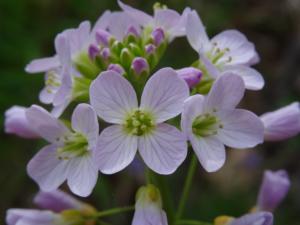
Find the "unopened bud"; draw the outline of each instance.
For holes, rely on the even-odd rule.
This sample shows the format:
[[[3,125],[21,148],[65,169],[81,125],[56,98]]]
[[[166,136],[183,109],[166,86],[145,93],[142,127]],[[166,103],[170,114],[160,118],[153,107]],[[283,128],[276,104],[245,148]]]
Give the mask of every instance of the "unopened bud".
[[[148,55],[153,54],[155,52],[156,46],[152,44],[149,44],[145,46],[145,50]]]
[[[164,32],[162,28],[156,28],[152,33],[152,37],[155,45],[158,46],[164,41],[165,37],[165,36]]]
[[[91,44],[88,49],[88,52],[90,59],[94,60],[95,59],[98,54],[99,56],[100,51],[99,47],[97,45],[93,44]]]
[[[146,59],[145,59],[141,57],[136,57],[133,61],[131,67],[135,73],[135,74],[139,75],[143,72],[147,72],[148,74],[149,70],[149,65]]]
[[[96,40],[98,44],[103,46],[107,46],[109,45],[109,41],[111,37],[111,34],[108,32],[104,30],[100,29],[96,31]]]
[[[202,72],[199,70],[195,68],[191,67],[186,67],[188,68],[182,68],[184,69],[177,70],[178,75],[181,79],[185,80],[189,87],[192,88],[196,86],[200,81],[202,77]]]
[[[123,67],[128,68],[130,67],[133,57],[132,53],[130,52],[128,48],[123,48],[120,55],[120,61]]]
[[[114,71],[121,75],[123,75],[125,72],[122,66],[118,64],[111,64],[108,66],[108,70]]]
[[[141,36],[140,35],[137,29],[135,28],[137,27],[131,26],[127,29],[127,36],[131,34],[132,35],[137,37]]]
[[[100,54],[103,59],[107,60],[110,56],[111,54],[110,53],[110,49],[108,48],[104,48],[102,49]]]

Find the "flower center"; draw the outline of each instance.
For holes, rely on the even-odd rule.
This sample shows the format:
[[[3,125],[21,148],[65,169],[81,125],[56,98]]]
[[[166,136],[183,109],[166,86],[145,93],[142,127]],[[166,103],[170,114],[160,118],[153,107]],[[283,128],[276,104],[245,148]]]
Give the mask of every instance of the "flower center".
[[[155,126],[153,117],[149,113],[139,110],[135,110],[133,113],[128,116],[125,122],[124,127],[126,131],[133,135],[140,136],[141,136],[148,133],[152,131]]]
[[[78,133],[74,133],[70,135],[62,138],[63,143],[64,145],[63,146],[58,148],[57,151],[57,155],[58,159],[63,160],[68,160],[75,157],[80,157],[84,155],[89,153],[88,148],[88,142],[87,140],[82,134]]]
[[[195,118],[192,124],[192,132],[197,136],[201,137],[205,137],[213,135],[216,135],[219,128],[223,128],[223,126],[220,122],[220,121],[215,115],[205,114],[203,115],[201,115]]]
[[[214,42],[213,41],[211,50],[207,53],[207,57],[211,60],[212,63],[216,65],[221,66],[232,61],[232,57],[230,56],[226,56],[224,55],[231,51],[230,50],[229,48],[224,48],[222,49],[219,47],[217,42]]]
[[[50,70],[47,74],[45,82],[46,89],[48,93],[55,93],[57,89],[61,86],[61,78],[60,74],[57,71],[53,70],[51,72]]]

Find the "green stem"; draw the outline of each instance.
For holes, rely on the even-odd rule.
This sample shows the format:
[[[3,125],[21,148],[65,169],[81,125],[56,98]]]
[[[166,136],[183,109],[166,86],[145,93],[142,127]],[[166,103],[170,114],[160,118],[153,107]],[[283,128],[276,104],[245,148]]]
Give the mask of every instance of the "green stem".
[[[93,213],[93,217],[99,218],[113,215],[127,212],[132,211],[136,208],[133,206],[127,206],[125,207],[114,208],[107,210],[98,212],[94,214]]]
[[[178,220],[180,221],[176,222],[176,225],[211,225],[213,224],[205,222],[193,220]]]
[[[176,219],[175,221],[179,221],[184,211],[184,210],[188,197],[191,187],[193,179],[198,163],[198,162],[197,158],[195,154],[193,154],[190,164],[187,176],[185,182],[179,205],[177,210]]]

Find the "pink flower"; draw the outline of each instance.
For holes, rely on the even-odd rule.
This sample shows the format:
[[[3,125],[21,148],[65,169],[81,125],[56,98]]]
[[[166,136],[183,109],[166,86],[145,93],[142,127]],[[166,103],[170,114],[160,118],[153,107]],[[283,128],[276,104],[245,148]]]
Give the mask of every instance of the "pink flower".
[[[294,103],[279,109],[273,112],[269,112],[264,114],[260,117],[264,124],[265,130],[265,140],[268,141],[279,141],[287,139],[295,136],[299,134],[300,132],[300,109],[299,102],[294,102]]]
[[[252,42],[251,44],[243,34],[236,30],[227,30],[217,35],[211,39],[209,39],[202,22],[196,11],[192,11],[188,16],[187,21],[187,28],[186,26],[188,40],[193,49],[199,53],[201,62],[202,62],[208,71],[211,78],[216,79],[217,77],[226,73],[233,73],[242,77],[245,83],[246,88],[252,90],[258,90],[262,89],[264,85],[264,81],[260,73],[249,66],[259,62],[259,57]]]
[[[248,148],[253,147],[263,142],[263,124],[256,115],[249,111],[241,109],[236,109],[236,107],[243,97],[245,89],[244,83],[240,77],[235,75],[225,75],[216,80],[207,96],[197,95],[191,96],[185,103],[181,124],[182,129],[186,136],[190,141],[197,156],[204,169],[211,173],[221,168],[225,161],[225,149],[224,145],[234,148]]]
[[[10,134],[14,134],[23,138],[37,138],[39,137],[37,133],[32,129],[32,127],[28,121],[25,114],[26,109],[25,107],[17,106],[13,106],[5,112],[5,132]]]
[[[97,118],[96,114],[92,108],[86,104],[79,104],[75,109],[72,116],[72,131],[68,129],[65,125],[42,108],[35,105],[29,108],[26,112],[27,119],[37,133],[50,143],[39,151],[31,160],[28,165],[27,169],[29,176],[37,182],[43,191],[52,191],[56,189],[66,180],[72,192],[81,196],[89,196],[96,183],[98,175],[98,171],[94,163],[92,156],[92,152],[96,144],[99,130]]]
[[[90,100],[92,105],[100,118],[109,123],[116,124],[107,128],[100,134],[95,153],[95,158],[101,172],[108,174],[115,173],[123,169],[132,162],[138,149],[141,156],[149,168],[160,174],[169,174],[173,173],[186,157],[187,151],[187,147],[185,139],[181,132],[175,127],[163,122],[172,118],[180,114],[183,108],[183,102],[189,95],[189,89],[187,85],[183,80],[179,78],[174,70],[170,68],[164,68],[155,73],[148,81],[141,96],[140,106],[134,89],[128,81],[117,73],[113,71],[102,72],[95,81],[91,84],[90,93]]]

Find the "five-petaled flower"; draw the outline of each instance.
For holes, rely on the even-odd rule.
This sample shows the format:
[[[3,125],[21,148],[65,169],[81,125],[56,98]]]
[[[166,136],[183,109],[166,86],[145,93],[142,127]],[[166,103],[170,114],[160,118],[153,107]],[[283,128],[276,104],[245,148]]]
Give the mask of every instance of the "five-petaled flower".
[[[91,84],[90,93],[91,104],[99,116],[106,122],[116,124],[107,128],[101,132],[95,151],[95,158],[100,171],[107,174],[115,173],[123,169],[132,162],[138,149],[141,156],[147,165],[151,169],[160,174],[172,174],[187,156],[187,145],[183,134],[175,127],[163,122],[172,118],[178,115],[182,112],[184,100],[189,96],[189,89],[185,81],[178,77],[177,73],[172,68],[165,68],[158,71],[148,80],[141,97],[140,106],[134,88],[125,78],[113,71],[104,72]]]

